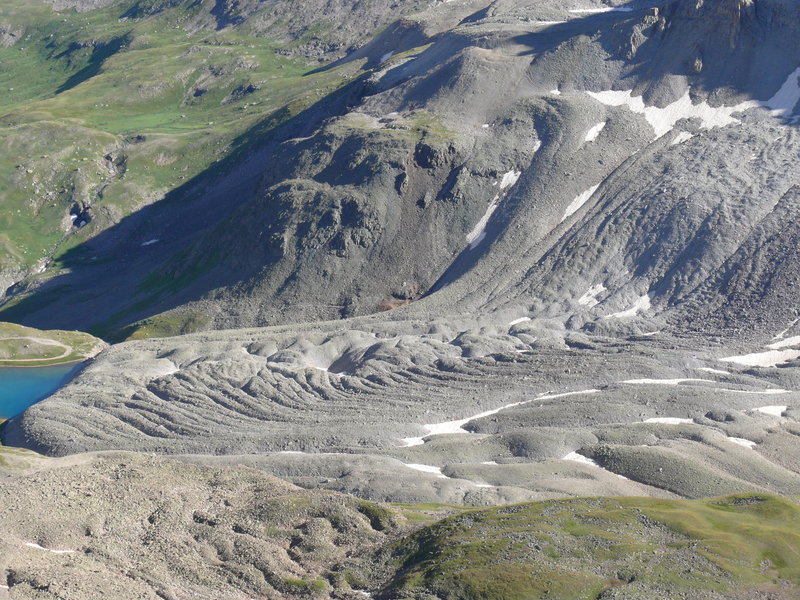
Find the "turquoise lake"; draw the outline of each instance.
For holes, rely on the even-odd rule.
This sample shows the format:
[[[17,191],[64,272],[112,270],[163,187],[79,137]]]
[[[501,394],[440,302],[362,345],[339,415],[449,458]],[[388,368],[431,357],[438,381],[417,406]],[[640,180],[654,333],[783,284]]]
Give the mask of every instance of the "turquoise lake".
[[[71,364],[62,366],[27,368],[0,368],[0,418],[10,418],[19,414],[33,404],[47,397],[68,381],[80,367],[81,365]]]

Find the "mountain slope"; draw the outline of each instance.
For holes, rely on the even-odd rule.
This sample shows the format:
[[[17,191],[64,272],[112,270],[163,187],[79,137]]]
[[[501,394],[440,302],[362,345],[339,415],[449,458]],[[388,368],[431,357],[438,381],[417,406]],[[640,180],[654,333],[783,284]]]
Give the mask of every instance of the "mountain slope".
[[[691,10],[680,2],[654,7],[637,3],[618,11],[583,13],[498,2],[449,28],[439,6],[404,27],[427,34],[380,56],[385,62],[285,127],[258,159],[263,165],[257,191],[236,190],[237,202],[181,235],[184,210],[159,209],[150,217],[164,224],[150,233],[162,243],[156,261],[166,260],[144,277],[145,259],[132,258],[124,281],[107,267],[72,261],[72,273],[57,277],[7,314],[44,327],[74,320],[81,311],[105,318],[106,330],[176,306],[143,331],[180,333],[188,322],[214,328],[261,326],[370,313],[425,298],[410,312],[426,316],[444,314],[450,306],[481,312],[528,307],[533,316],[552,316],[600,330],[618,323],[603,318],[649,306],[678,329],[690,316],[694,327],[754,331],[769,317],[781,323],[793,317],[794,306],[788,301],[797,266],[787,259],[778,271],[768,265],[775,260],[750,258],[793,204],[798,180],[789,165],[796,158],[797,51],[789,41],[797,32],[797,9],[792,3],[764,0],[756,6],[718,0]],[[88,243],[84,253],[103,254],[115,265],[145,234],[140,223],[116,252],[102,237]],[[74,308],[52,309],[50,288],[74,300]],[[737,268],[753,259],[749,284],[735,284]],[[86,286],[96,287],[106,302],[79,299]],[[193,205],[208,216],[209,203],[195,200]],[[587,302],[578,302],[588,291],[601,289]],[[232,184],[221,183],[219,194],[228,194]],[[242,171],[234,169],[228,181],[240,179]],[[552,24],[554,12],[568,20]],[[708,166],[697,172],[697,156]]]
[[[5,152],[0,167],[0,203],[4,216],[0,285],[5,300],[44,283],[43,297],[50,279],[95,263],[118,265],[157,237],[129,240],[124,232],[152,235],[159,205],[190,201],[192,209],[182,209],[184,236],[217,221],[257,184],[260,173],[242,157],[261,163],[271,131],[347,81],[356,68],[310,72],[370,37],[363,24],[380,28],[415,6],[413,2],[389,9],[388,2],[369,2],[346,13],[360,24],[339,18],[345,6],[321,3],[298,10],[289,3],[214,3],[125,1],[56,3],[57,13],[48,3],[11,1],[0,6],[0,30],[5,32],[0,49],[0,140]],[[224,185],[212,186],[219,174],[230,172],[236,166]],[[158,254],[180,251],[181,241],[171,240],[176,247]],[[190,223],[186,212],[199,214]]]
[[[374,499],[457,502],[477,505],[534,499],[605,494],[698,497],[742,491],[796,494],[800,488],[797,434],[800,343],[796,308],[798,105],[800,100],[799,5],[781,0],[636,3],[621,5],[547,5],[510,1],[438,5],[389,29],[408,31],[391,56],[381,35],[356,55],[366,66],[350,82],[276,129],[250,162],[233,166],[215,189],[235,196],[234,204],[194,225],[195,209],[212,197],[152,209],[157,236],[136,219],[86,244],[86,251],[110,250],[105,265],[81,261],[4,312],[37,324],[89,317],[138,338],[226,327],[262,326],[113,345],[72,383],[4,427],[3,442],[57,455],[117,448],[190,455],[195,462],[246,462],[310,487],[352,491]],[[151,237],[173,244],[161,253],[155,243],[124,263],[116,260]],[[248,194],[236,176],[261,163]],[[361,69],[346,59],[335,68]]]

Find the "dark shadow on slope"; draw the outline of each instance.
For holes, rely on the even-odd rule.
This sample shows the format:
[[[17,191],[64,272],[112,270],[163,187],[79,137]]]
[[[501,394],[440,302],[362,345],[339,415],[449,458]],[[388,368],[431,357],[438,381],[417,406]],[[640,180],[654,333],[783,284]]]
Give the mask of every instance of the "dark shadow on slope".
[[[391,25],[365,45],[344,57],[327,65],[312,70],[309,74],[322,73],[346,64],[361,60],[366,60],[363,68],[367,69],[379,67],[383,61],[392,55],[403,53],[431,42],[434,38],[429,38],[425,33],[419,23],[402,19]]]
[[[152,17],[161,14],[182,4],[186,3],[185,0],[146,0],[137,2],[121,15],[120,19],[142,19]],[[198,0],[195,0],[190,3],[190,9],[200,4]]]
[[[629,81],[635,95],[643,95],[646,103],[661,106],[672,99],[669,77],[684,76],[695,91],[715,94],[721,89],[728,89],[758,100],[766,100],[786,81],[786,77],[797,67],[800,56],[795,40],[800,33],[800,5],[774,1],[748,5],[727,0],[709,0],[704,3],[685,2],[678,0],[655,2],[649,0],[631,2],[610,12],[596,14],[553,25],[542,31],[518,36],[514,41],[530,49],[522,54],[536,56],[551,51],[578,34],[593,35],[609,56],[606,60],[623,64],[623,79]]]
[[[55,93],[59,94],[72,89],[95,76],[99,73],[105,60],[117,53],[130,42],[130,35],[127,34],[114,38],[108,42],[98,43],[93,49],[92,53],[86,66],[71,76],[57,89]],[[60,59],[66,57],[72,52],[76,51],[79,48],[75,42],[68,49],[53,58]]]
[[[128,216],[115,225],[67,252],[58,259],[67,271],[47,281],[20,300],[0,310],[2,319],[40,328],[93,330],[101,334],[199,298],[211,289],[235,283],[253,274],[249,272],[229,272],[216,268],[214,252],[195,257],[188,253],[194,242],[220,223],[259,189],[266,160],[277,158],[275,153],[282,141],[309,135],[326,119],[344,112],[366,93],[364,78],[359,78],[287,120],[287,109],[280,109],[234,141],[233,150],[226,158],[167,194],[165,198]],[[164,279],[171,261],[185,265],[184,270]]]

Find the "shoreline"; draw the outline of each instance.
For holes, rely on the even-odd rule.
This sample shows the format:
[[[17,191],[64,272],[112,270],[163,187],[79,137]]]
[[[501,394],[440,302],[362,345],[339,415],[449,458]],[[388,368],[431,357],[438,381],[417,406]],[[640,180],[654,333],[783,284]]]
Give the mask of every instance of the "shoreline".
[[[64,366],[71,365],[78,365],[94,358],[95,357],[87,357],[80,359],[76,359],[52,364],[30,365],[8,365],[0,364],[0,370],[5,369],[32,369]]]

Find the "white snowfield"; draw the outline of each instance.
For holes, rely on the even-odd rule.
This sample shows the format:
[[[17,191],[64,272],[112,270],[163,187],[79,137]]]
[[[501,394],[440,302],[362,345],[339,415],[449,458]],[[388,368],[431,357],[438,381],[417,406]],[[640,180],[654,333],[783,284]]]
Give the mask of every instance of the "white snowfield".
[[[659,138],[672,130],[677,122],[683,119],[700,119],[702,129],[709,129],[727,126],[739,122],[733,115],[753,107],[752,101],[729,107],[724,106],[712,107],[706,102],[693,105],[689,90],[679,99],[663,108],[652,106],[646,106],[641,96],[634,97],[631,90],[619,91],[587,92],[591,97],[608,106],[625,106],[634,113],[642,114],[654,130],[655,138]]]
[[[788,347],[800,345],[800,336],[794,336],[792,337],[786,338],[768,345],[765,347],[775,350]]]
[[[584,140],[586,142],[592,142],[596,140],[605,127],[607,123],[605,120],[592,127],[587,133]]]
[[[732,115],[754,108],[763,108],[769,110],[774,117],[789,117],[800,100],[800,66],[789,77],[773,97],[765,101],[752,100],[743,102],[733,106],[724,106],[713,107],[705,101],[693,105],[689,88],[681,98],[662,108],[654,106],[646,106],[641,96],[634,97],[631,90],[612,90],[586,93],[606,106],[625,106],[634,113],[642,114],[654,130],[656,139],[673,130],[676,123],[682,119],[700,119],[702,129],[709,129],[723,127],[741,122]],[[680,143],[690,138],[679,135],[680,140],[672,143]]]
[[[530,317],[522,317],[517,319],[516,319],[508,323],[509,326],[513,326],[524,322],[528,322],[532,320],[531,319]]]
[[[718,359],[722,362],[729,362],[745,366],[772,367],[794,360],[800,357],[800,350],[788,349],[790,350],[771,350],[743,355],[733,356]]]
[[[773,416],[781,417],[782,413],[786,411],[788,407],[785,405],[772,405],[770,406],[764,406],[753,409],[754,411],[759,412]]]
[[[562,223],[581,208],[594,194],[600,186],[599,184],[579,194],[570,204],[567,208],[561,220]]]
[[[578,299],[578,304],[591,308],[595,306],[599,303],[597,296],[607,290],[603,284],[598,284],[591,287]]]
[[[463,419],[432,424],[422,425],[426,432],[423,436],[406,438],[402,438],[403,445],[407,447],[421,445],[425,443],[425,438],[432,435],[455,434],[469,434],[469,432],[463,428],[468,422],[496,414],[506,409],[538,401],[556,399],[576,395],[598,393],[599,389],[588,389],[579,391],[540,395],[532,399],[509,404],[496,409],[489,410]]]
[[[474,249],[485,239],[486,235],[485,229],[492,215],[498,207],[501,200],[501,195],[497,194],[490,203],[485,213],[466,237],[466,241],[470,250]],[[519,179],[522,173],[512,169],[504,174],[499,185],[501,191],[505,190],[513,186]]]
[[[726,391],[736,393],[750,394],[769,395],[777,395],[791,393],[791,390],[782,389],[778,388],[771,388],[773,389],[759,390],[724,390]]]
[[[772,367],[792,361],[800,357],[800,349],[794,348],[800,345],[800,336],[785,337],[788,332],[800,321],[800,319],[795,319],[788,327],[779,333],[773,338],[773,342],[764,346],[770,350],[722,358],[718,359],[723,362],[729,362],[746,366]]]
[[[444,475],[441,468],[429,465],[410,463],[404,463],[405,466],[418,471],[433,474],[442,479],[460,479]],[[474,481],[463,479],[459,480],[469,483],[479,488],[490,488],[495,486],[485,483],[479,483]]]
[[[732,374],[728,371],[717,369],[706,367],[699,367],[698,370],[709,373],[716,374],[727,375]]]
[[[651,299],[649,293],[638,298],[632,307],[626,310],[607,315],[607,318],[628,318],[636,316],[641,311],[645,311],[651,309]]]
[[[694,137],[694,135],[688,132],[684,132],[682,131],[674,138],[670,144],[672,146],[679,145],[687,141],[688,141]]]
[[[604,7],[600,8],[574,9],[569,10],[570,13],[577,14],[594,14],[610,12],[631,12],[633,9],[629,7]]]
[[[442,472],[441,468],[429,465],[409,463],[404,463],[406,467],[419,471],[434,474],[441,478],[448,478]]]
[[[49,552],[55,554],[69,554],[76,553],[76,550],[53,550],[43,547],[37,543],[29,543],[24,544],[28,547],[40,550]]]
[[[757,445],[756,442],[742,438],[732,437],[727,437],[727,440],[731,442],[747,448],[753,449]]]
[[[499,205],[500,196],[496,195],[481,218],[470,233],[466,235],[466,240],[471,250],[478,246],[485,237],[486,236],[485,229],[492,215]]]
[[[624,380],[622,383],[630,384],[653,385],[670,385],[675,386],[687,382],[693,382],[716,383],[714,380],[691,378],[661,379],[652,379],[645,378],[641,379]]]
[[[610,473],[616,476],[621,479],[627,480],[628,478],[618,474],[612,472],[602,467],[595,461],[576,452],[571,452],[564,456],[562,460],[566,460],[570,461],[577,462],[591,466],[603,471]]]
[[[793,320],[788,326],[788,327],[776,335],[773,339],[774,340],[779,340],[785,337],[788,332],[797,324],[800,322],[800,318]]]
[[[504,174],[502,179],[500,183],[500,189],[504,190],[516,184],[519,179],[521,175],[521,171],[511,170]]]

